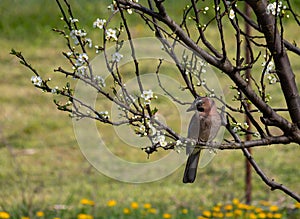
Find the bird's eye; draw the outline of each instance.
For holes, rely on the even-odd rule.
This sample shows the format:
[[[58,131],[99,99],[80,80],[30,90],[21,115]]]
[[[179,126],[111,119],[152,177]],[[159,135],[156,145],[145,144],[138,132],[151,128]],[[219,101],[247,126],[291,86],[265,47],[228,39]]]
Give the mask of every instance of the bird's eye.
[[[204,111],[204,109],[201,104],[198,104],[197,107],[197,111],[202,112]]]

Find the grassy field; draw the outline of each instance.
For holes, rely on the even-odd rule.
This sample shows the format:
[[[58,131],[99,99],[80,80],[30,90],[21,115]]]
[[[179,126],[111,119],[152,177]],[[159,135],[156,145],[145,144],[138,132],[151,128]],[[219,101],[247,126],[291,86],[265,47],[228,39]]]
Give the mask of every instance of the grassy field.
[[[61,25],[59,20],[60,15],[54,1],[25,0],[26,4],[20,0],[0,0],[0,42],[1,46],[0,57],[0,94],[0,141],[0,211],[14,212],[11,218],[19,218],[23,216],[39,217],[35,213],[39,211],[45,212],[53,217],[70,218],[76,218],[78,214],[102,215],[98,218],[129,218],[136,213],[136,218],[140,218],[144,211],[148,209],[144,204],[150,204],[157,212],[145,218],[168,218],[167,213],[178,218],[194,218],[205,209],[212,209],[220,203],[233,205],[232,200],[236,198],[243,202],[244,192],[244,158],[241,151],[220,151],[211,163],[200,171],[196,182],[192,185],[185,185],[181,182],[183,171],[183,166],[166,178],[152,183],[136,184],[123,183],[111,179],[103,175],[93,168],[81,153],[75,138],[71,119],[65,114],[56,110],[52,96],[41,92],[33,87],[30,80],[32,74],[20,64],[17,59],[8,54],[12,48],[22,51],[34,66],[46,75],[51,75],[55,67],[65,64],[60,52],[64,50],[64,41],[51,32],[51,28]],[[298,162],[300,153],[298,145],[280,145],[275,147],[267,147],[254,150],[254,156],[267,175],[295,191],[300,191]],[[258,176],[253,175],[253,196],[254,204],[258,206],[270,206],[275,205],[281,207],[293,205],[294,201],[278,191],[273,192],[262,183]],[[91,0],[85,1],[73,0],[74,10],[82,25],[91,27],[92,22],[98,17],[105,17],[108,13],[106,7],[110,1],[102,1]],[[294,27],[290,25],[286,31],[291,33],[287,37],[292,40],[297,39],[299,31],[292,31]],[[292,62],[295,67],[295,73],[299,75],[300,65],[296,57],[292,57]],[[141,160],[147,161],[147,155],[141,151],[137,151],[135,155]],[[94,204],[80,203],[84,198],[93,200]],[[273,99],[274,103],[281,100],[275,95]],[[180,11],[180,6],[174,7],[174,11]],[[70,210],[54,210],[60,207]],[[126,214],[124,208],[129,210],[130,214]],[[268,201],[266,205],[260,200]],[[133,203],[139,204],[138,209]],[[298,76],[296,83],[300,84]]]

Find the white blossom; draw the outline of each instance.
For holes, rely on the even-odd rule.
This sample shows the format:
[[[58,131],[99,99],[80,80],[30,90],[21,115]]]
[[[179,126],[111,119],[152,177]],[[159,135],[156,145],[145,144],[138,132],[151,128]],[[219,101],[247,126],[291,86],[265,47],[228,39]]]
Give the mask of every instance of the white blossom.
[[[117,11],[117,6],[115,1],[113,1],[112,4],[110,4],[107,8],[113,12]]]
[[[235,127],[232,129],[234,133],[236,133],[240,131],[240,127],[236,127],[238,126]]]
[[[81,66],[87,62],[89,58],[87,57],[89,56],[85,53],[81,54],[79,54],[76,60],[75,66],[79,67],[80,66]]]
[[[280,11],[281,11],[282,3],[283,2],[279,1],[278,6],[276,2],[268,4],[266,9],[266,13],[269,14],[271,14],[275,16],[275,15],[279,15]],[[276,10],[277,7],[277,12]]]
[[[260,138],[260,133],[259,132],[255,132],[254,135],[256,137]]]
[[[83,30],[72,30],[70,33],[70,37],[74,40],[74,44],[76,45],[80,44],[79,43],[78,37],[84,37],[88,34]]]
[[[140,131],[141,135],[145,135],[143,136],[147,135],[146,131],[146,127],[144,125],[140,125],[139,129],[139,133]]]
[[[117,40],[116,32],[117,31],[111,28],[108,28],[110,29],[106,30],[106,40],[112,39]]]
[[[98,113],[104,118],[107,119],[109,119],[108,111],[102,111]]]
[[[93,22],[93,27],[96,28],[103,29],[104,25],[105,25],[106,21],[105,19],[101,19],[97,18],[96,21]]]
[[[203,13],[204,14],[206,14],[209,9],[209,7],[205,7]]]
[[[237,133],[241,131],[241,126],[242,124],[238,122],[236,123],[232,123],[231,127],[232,126],[233,127],[232,130],[234,133]]]
[[[273,12],[275,16],[275,13],[276,3],[274,4],[275,3],[271,3],[267,5],[266,12],[268,14],[272,13],[273,15]]]
[[[77,36],[81,37],[85,37],[87,34],[85,31],[80,29],[81,30],[74,30],[74,34]]]
[[[267,62],[263,62],[262,65],[263,66],[265,67],[266,65],[266,68],[265,73],[268,74],[273,70],[275,66],[273,61],[269,61],[267,65]]]
[[[101,76],[98,75],[94,77],[94,81],[99,85],[102,87],[105,87],[106,86],[105,79]]]
[[[56,86],[56,87],[51,89],[51,93],[53,94],[57,94],[58,86]]]
[[[176,146],[181,146],[183,144],[181,140],[178,139],[176,142]]]
[[[43,81],[42,81],[41,77],[37,76],[33,76],[31,77],[31,81],[34,85],[39,86],[41,86]]]
[[[210,92],[209,97],[215,97],[215,93],[214,89],[211,89],[211,94]]]
[[[79,20],[75,18],[71,18],[70,16],[70,20],[72,24],[73,23],[79,22]]]
[[[76,73],[80,75],[85,76],[87,75],[87,67],[85,66],[81,66],[76,69]]]
[[[234,10],[231,9],[229,13],[229,18],[233,20],[235,18],[235,14]]]
[[[247,129],[249,128],[249,126],[247,122],[244,122],[243,125],[244,128]]]
[[[153,138],[153,143],[157,144],[158,143],[163,147],[167,145],[167,142],[165,140],[165,135],[163,135],[158,132],[157,134],[158,135]]]
[[[275,84],[277,81],[277,79],[274,75],[270,74],[267,76],[267,78],[269,82],[269,84]]]
[[[120,61],[123,57],[123,55],[118,52],[114,52],[116,53],[112,54],[112,61],[115,62],[120,62]]]
[[[150,104],[152,97],[153,99],[153,94],[152,90],[147,90],[149,91],[146,90],[145,89],[141,95],[141,99],[142,97],[145,101],[145,104]]]
[[[74,53],[70,51],[65,54],[69,57]]]
[[[92,40],[89,38],[87,38],[85,39],[88,44],[88,47],[91,48],[92,48]]]
[[[102,50],[100,49],[101,47],[97,45],[95,47],[96,51],[96,55],[97,54]]]

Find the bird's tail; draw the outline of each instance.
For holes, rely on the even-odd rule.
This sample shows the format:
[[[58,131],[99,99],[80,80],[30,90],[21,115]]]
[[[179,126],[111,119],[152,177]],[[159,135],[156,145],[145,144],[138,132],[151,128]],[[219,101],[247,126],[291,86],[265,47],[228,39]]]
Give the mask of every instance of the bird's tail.
[[[197,169],[200,156],[200,154],[201,150],[194,150],[189,156],[187,161],[184,173],[183,182],[184,183],[193,183],[196,177]]]

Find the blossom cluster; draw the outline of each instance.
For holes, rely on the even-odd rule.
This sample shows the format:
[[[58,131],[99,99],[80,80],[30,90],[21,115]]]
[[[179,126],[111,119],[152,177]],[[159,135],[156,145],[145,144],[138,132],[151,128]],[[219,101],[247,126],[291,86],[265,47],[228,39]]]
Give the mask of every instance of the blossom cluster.
[[[145,105],[149,105],[150,104],[152,99],[153,99],[153,94],[152,90],[144,90],[142,94],[141,93],[141,98],[144,99],[144,103]]]
[[[284,11],[286,8],[286,6],[283,6],[282,1],[279,1],[277,5],[277,2],[274,2],[267,5],[266,12],[267,14],[271,14],[275,16],[276,15],[278,16],[283,8]]]
[[[274,84],[278,81],[275,74],[275,66],[273,61],[266,61],[262,63],[262,65],[264,68],[264,72],[267,76],[267,80],[269,81],[269,84]]]

